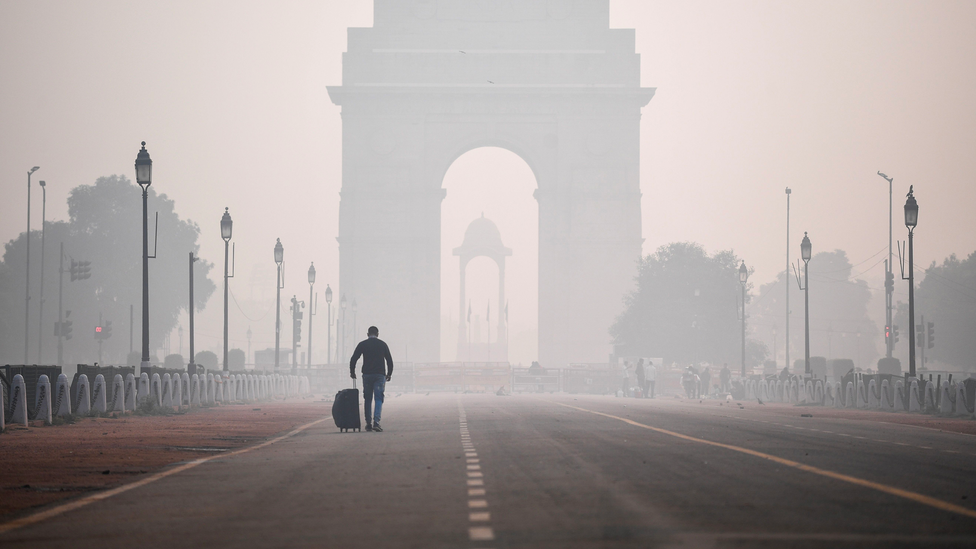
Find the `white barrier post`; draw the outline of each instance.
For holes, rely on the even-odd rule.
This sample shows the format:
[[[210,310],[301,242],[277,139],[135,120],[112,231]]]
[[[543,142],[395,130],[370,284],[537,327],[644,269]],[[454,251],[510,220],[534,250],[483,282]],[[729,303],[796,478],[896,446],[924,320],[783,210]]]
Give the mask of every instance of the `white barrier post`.
[[[214,403],[225,403],[224,394],[224,387],[225,383],[219,374],[210,379],[213,390],[214,399],[213,400]]]
[[[12,412],[11,423],[15,424],[19,424],[25,427],[28,427],[28,413],[26,391],[26,385],[22,374],[16,374],[11,387],[11,410]]]
[[[55,390],[55,394],[53,410],[54,415],[58,417],[69,417],[71,414],[71,409],[70,387],[66,374],[60,374],[58,377]]]
[[[867,407],[871,409],[880,408],[880,400],[877,396],[877,385],[875,379],[871,379],[868,384],[867,391],[868,391],[867,400]]]
[[[856,403],[855,398],[855,387],[853,382],[848,382],[845,393],[845,407],[855,407]]]
[[[100,413],[103,413],[107,411],[107,387],[103,374],[97,374],[95,380],[93,388],[93,406],[94,410]]]
[[[888,379],[883,379],[881,385],[881,393],[880,406],[882,410],[888,411],[892,411],[894,407],[892,402],[888,395],[890,391],[890,384]]]
[[[918,412],[921,408],[919,400],[919,395],[918,384],[916,380],[913,380],[910,385],[908,396],[909,400],[909,412]]]
[[[191,384],[189,374],[185,372],[181,374],[181,379],[182,395],[183,397],[181,401],[185,406],[189,407],[192,405],[191,390]]]
[[[90,415],[91,411],[91,393],[88,379],[86,374],[82,374],[78,376],[78,380],[75,397],[76,414],[82,416]]]
[[[42,420],[46,426],[52,424],[51,403],[51,388],[48,376],[42,374],[39,378],[36,388],[34,420]]]
[[[181,375],[177,374],[172,376],[172,393],[173,405],[178,409],[182,408],[183,396],[183,387]]]
[[[973,414],[973,412],[969,410],[969,405],[966,397],[965,384],[959,381],[956,385],[956,395],[953,413],[957,416],[969,416]]]
[[[139,380],[138,393],[138,400],[140,403],[144,400],[152,397],[152,393],[151,382],[149,377],[147,373],[144,372],[140,374]]]
[[[896,411],[905,411],[907,407],[906,408],[904,389],[904,383],[900,380],[896,380],[895,384],[894,395],[894,407]]]
[[[940,414],[945,414],[947,415],[952,414],[953,410],[952,396],[950,394],[950,386],[948,380],[943,380],[940,390],[939,409]]]
[[[124,413],[125,411],[125,395],[124,382],[121,374],[116,374],[113,380],[112,395],[112,400],[108,409],[110,411]]]
[[[925,386],[925,392],[923,406],[923,411],[928,412],[937,410],[936,401],[936,388],[934,383],[930,381]]]
[[[135,376],[131,373],[128,373],[125,378],[125,410],[132,411],[136,410],[138,391],[137,384]]]
[[[170,373],[165,373],[162,378],[162,406],[168,408],[173,408],[174,406],[173,402],[172,379]]]
[[[191,386],[190,397],[190,407],[197,407],[201,406],[201,402],[200,398],[201,394],[200,387],[200,378],[197,374],[193,374],[193,375],[190,379]]]
[[[150,385],[150,396],[156,406],[162,407],[163,403],[163,397],[162,390],[163,392],[162,381],[158,373],[154,373],[151,378]]]

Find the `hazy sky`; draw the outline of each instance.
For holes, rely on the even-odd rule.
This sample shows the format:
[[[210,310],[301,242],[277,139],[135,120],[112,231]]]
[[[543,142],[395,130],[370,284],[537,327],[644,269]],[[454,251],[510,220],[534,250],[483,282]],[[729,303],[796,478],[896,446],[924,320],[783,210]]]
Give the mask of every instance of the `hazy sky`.
[[[874,173],[880,169],[895,177],[896,238],[906,238],[900,210],[910,183],[921,205],[915,252],[920,265],[976,250],[976,101],[976,2],[819,1],[815,2],[611,1],[611,26],[635,28],[644,84],[658,93],[642,113],[641,170],[645,253],[675,239],[701,242],[709,251],[732,248],[754,268],[757,287],[785,266],[785,186],[791,186],[794,259],[803,230],[809,232],[815,251],[842,248],[856,265],[887,245],[887,184]],[[40,164],[33,180],[48,181],[48,219],[66,219],[68,190],[107,174],[131,174],[139,142],[145,139],[154,162],[154,188],[176,200],[177,211],[202,225],[201,256],[221,266],[222,245],[217,224],[226,205],[234,216],[239,275],[232,286],[239,297],[254,285],[274,287],[272,247],[280,236],[290,268],[283,295],[308,296],[305,270],[314,259],[321,283],[338,280],[336,233],[341,166],[341,112],[329,100],[324,86],[341,83],[341,54],[346,48],[346,27],[372,25],[372,1],[271,3],[172,1],[162,3],[2,1],[0,14],[0,240],[7,242],[25,229],[25,171]],[[444,315],[457,316],[456,259],[449,255],[472,216],[495,206],[480,204],[475,178],[504,180],[517,215],[498,221],[505,243],[514,250],[507,286],[513,305],[512,332],[535,330],[536,269],[518,260],[536,254],[533,180],[521,160],[503,151],[473,151],[450,169],[445,186],[458,214],[444,219]],[[231,346],[247,347],[244,333],[251,324],[255,349],[273,345],[273,322],[257,308],[232,313]],[[199,317],[199,348],[219,347],[220,292]],[[854,268],[872,287],[881,288],[881,255]],[[32,225],[39,228],[40,194],[34,185]],[[487,286],[494,284],[485,265],[475,267]],[[533,351],[527,347],[512,358],[525,361]]]

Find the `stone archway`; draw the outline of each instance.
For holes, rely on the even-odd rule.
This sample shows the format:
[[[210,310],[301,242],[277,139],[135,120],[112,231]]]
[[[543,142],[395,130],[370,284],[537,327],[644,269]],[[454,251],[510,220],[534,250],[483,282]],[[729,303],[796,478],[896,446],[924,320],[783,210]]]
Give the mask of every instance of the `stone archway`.
[[[505,292],[505,259],[512,254],[512,250],[503,244],[497,225],[483,215],[470,223],[465,233],[462,245],[453,249],[453,255],[459,257],[460,294],[459,299],[458,360],[471,361],[475,360],[471,352],[470,334],[466,330],[470,321],[459,320],[465,318],[466,290],[466,272],[469,262],[476,257],[487,257],[495,262],[498,269],[498,318],[496,334],[498,344],[495,349],[500,352],[492,355],[490,319],[488,319],[489,327],[486,360],[507,361],[508,349],[505,343],[507,326],[505,320],[506,297]]]
[[[502,147],[522,157],[536,175],[539,216],[539,361],[546,367],[559,367],[571,362],[605,362],[610,351],[608,330],[631,286],[642,245],[639,174],[639,113],[655,91],[641,86],[633,29],[610,29],[608,0],[544,1],[405,0],[375,3],[373,28],[350,28],[342,85],[329,87],[330,98],[343,110],[343,176],[339,220],[340,290],[358,300],[360,316],[379,326],[395,352],[408,348],[412,362],[434,362],[440,360],[440,204],[446,194],[441,183],[450,165],[465,152],[484,146]]]

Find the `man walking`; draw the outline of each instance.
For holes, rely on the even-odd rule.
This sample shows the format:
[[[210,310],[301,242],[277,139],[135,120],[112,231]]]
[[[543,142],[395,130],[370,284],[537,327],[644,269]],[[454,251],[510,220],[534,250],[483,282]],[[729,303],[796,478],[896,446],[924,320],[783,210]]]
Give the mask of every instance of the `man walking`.
[[[360,342],[357,346],[350,362],[350,374],[352,379],[356,379],[355,367],[359,357],[363,356],[363,364],[362,368],[363,382],[365,430],[380,432],[384,431],[380,425],[382,405],[384,401],[384,395],[385,383],[391,379],[394,366],[389,348],[386,343],[378,338],[378,327],[370,326],[367,333],[369,338]],[[375,398],[375,410],[372,410],[372,404]]]
[[[655,397],[656,375],[657,371],[653,362],[649,359],[645,368],[645,376],[647,384],[646,393],[650,399]]]

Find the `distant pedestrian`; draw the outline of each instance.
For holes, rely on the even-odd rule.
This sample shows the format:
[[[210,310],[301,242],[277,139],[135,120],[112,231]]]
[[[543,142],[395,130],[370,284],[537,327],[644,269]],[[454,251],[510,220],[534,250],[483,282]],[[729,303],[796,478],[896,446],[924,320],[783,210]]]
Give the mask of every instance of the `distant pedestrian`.
[[[363,364],[362,368],[364,401],[365,431],[383,432],[380,424],[382,407],[384,400],[385,383],[391,380],[394,365],[388,345],[378,338],[378,328],[372,325],[368,330],[368,338],[358,344],[350,361],[350,373],[352,379],[356,379],[356,364],[359,358],[363,356]],[[371,410],[375,398],[375,410]]]
[[[702,386],[702,394],[707,397],[710,392],[710,382],[711,374],[710,367],[706,366],[701,374]]]
[[[636,368],[636,375],[638,383],[642,398],[647,398],[646,375],[644,364],[644,358],[639,358]]]
[[[623,367],[622,390],[622,396],[627,398],[628,394],[630,385],[629,372],[629,364],[626,360]]]
[[[722,393],[726,393],[730,392],[731,388],[731,373],[728,367],[727,363],[725,363],[720,371],[719,377],[721,386],[720,388]]]
[[[651,360],[648,360],[647,365],[645,368],[645,376],[647,384],[646,393],[650,398],[654,398],[655,394],[656,374],[656,368]]]

